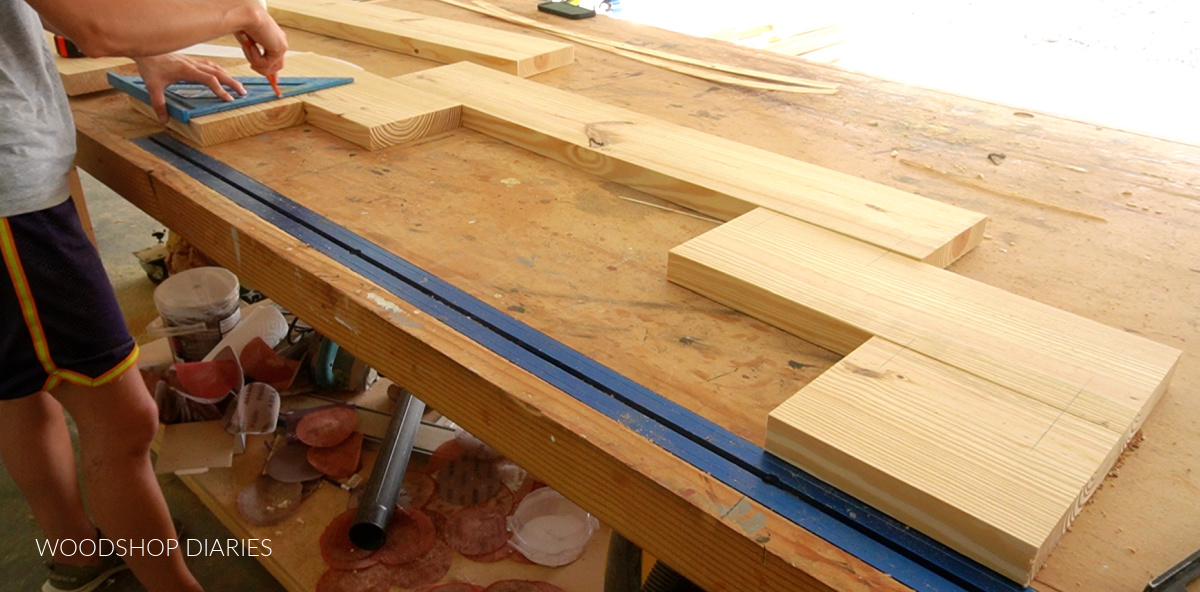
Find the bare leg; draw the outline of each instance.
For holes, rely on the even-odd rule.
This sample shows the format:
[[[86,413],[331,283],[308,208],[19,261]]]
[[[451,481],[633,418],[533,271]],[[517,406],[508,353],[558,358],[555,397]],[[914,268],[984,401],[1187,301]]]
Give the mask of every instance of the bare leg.
[[[72,416],[77,424],[80,438],[83,473],[94,518],[107,538],[137,541],[155,539],[165,542],[176,537],[166,504],[150,463],[149,447],[157,428],[157,409],[137,371],[132,369],[109,383],[99,387],[83,387],[63,382],[52,394]],[[202,589],[184,563],[182,551],[177,548],[169,555],[154,556],[147,553],[133,553],[125,557],[126,562],[142,584],[151,592],[198,591]],[[157,552],[157,545],[150,550]]]
[[[95,538],[96,531],[85,511],[76,474],[75,458],[62,408],[46,391],[19,399],[0,401],[0,454],[14,481],[24,495],[44,535],[51,541],[69,539],[76,542]],[[85,565],[99,563],[99,558],[93,555],[85,556],[77,553],[71,556],[55,558],[60,564]]]

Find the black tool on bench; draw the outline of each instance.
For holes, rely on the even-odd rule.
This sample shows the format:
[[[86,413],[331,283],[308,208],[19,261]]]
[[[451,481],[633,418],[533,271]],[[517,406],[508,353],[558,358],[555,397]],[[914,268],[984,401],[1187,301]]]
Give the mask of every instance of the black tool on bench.
[[[362,549],[374,550],[382,547],[386,540],[386,529],[392,513],[396,506],[396,502],[413,448],[414,442],[426,405],[410,393],[404,391],[397,400],[389,427],[362,495],[349,534],[350,541]]]
[[[1182,561],[1148,583],[1144,592],[1185,592],[1188,584],[1200,577],[1200,549]]]

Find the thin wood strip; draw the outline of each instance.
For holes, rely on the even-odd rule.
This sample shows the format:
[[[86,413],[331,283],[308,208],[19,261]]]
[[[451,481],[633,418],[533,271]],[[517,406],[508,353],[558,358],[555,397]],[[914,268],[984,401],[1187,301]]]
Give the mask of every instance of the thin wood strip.
[[[837,84],[783,75],[716,63],[635,45],[592,36],[549,25],[517,14],[481,0],[474,0],[470,3],[457,0],[439,0],[447,4],[556,35],[584,45],[607,51],[646,63],[667,68],[680,73],[711,81],[750,87],[801,93],[814,91],[788,90],[789,86],[824,90],[826,94],[837,91]],[[785,86],[753,84],[749,81],[714,74],[706,70],[726,73],[780,83]],[[678,67],[670,62],[692,66],[699,69]]]

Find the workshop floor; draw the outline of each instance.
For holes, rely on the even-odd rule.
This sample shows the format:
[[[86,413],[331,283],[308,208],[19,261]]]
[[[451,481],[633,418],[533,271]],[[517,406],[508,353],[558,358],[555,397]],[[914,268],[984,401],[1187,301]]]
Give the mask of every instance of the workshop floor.
[[[152,300],[153,286],[131,253],[154,244],[152,233],[162,227],[107,188],[84,174],[84,188],[105,266],[134,336],[157,316]],[[40,590],[46,575],[34,541],[43,536],[34,522],[27,506],[6,471],[0,469],[0,516],[4,516],[0,530],[0,572],[4,578],[3,589],[20,592]],[[187,559],[190,567],[207,590],[253,590],[263,592],[283,591],[283,587],[253,558],[216,556],[210,557],[197,556]],[[178,478],[171,476],[159,478],[173,515],[184,523],[185,537],[208,540],[228,538],[232,536]],[[101,592],[129,592],[143,590],[132,575],[126,572],[114,577]]]

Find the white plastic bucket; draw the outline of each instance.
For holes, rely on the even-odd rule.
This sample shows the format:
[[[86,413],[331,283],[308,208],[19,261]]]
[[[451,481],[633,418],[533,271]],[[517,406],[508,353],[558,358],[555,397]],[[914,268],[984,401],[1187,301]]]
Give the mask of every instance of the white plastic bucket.
[[[188,270],[171,276],[156,288],[154,294],[155,305],[164,322],[164,326],[183,329],[172,333],[169,339],[175,358],[182,361],[200,361],[220,342],[223,336],[234,328],[240,320],[238,279],[231,271],[217,267],[202,267]]]

